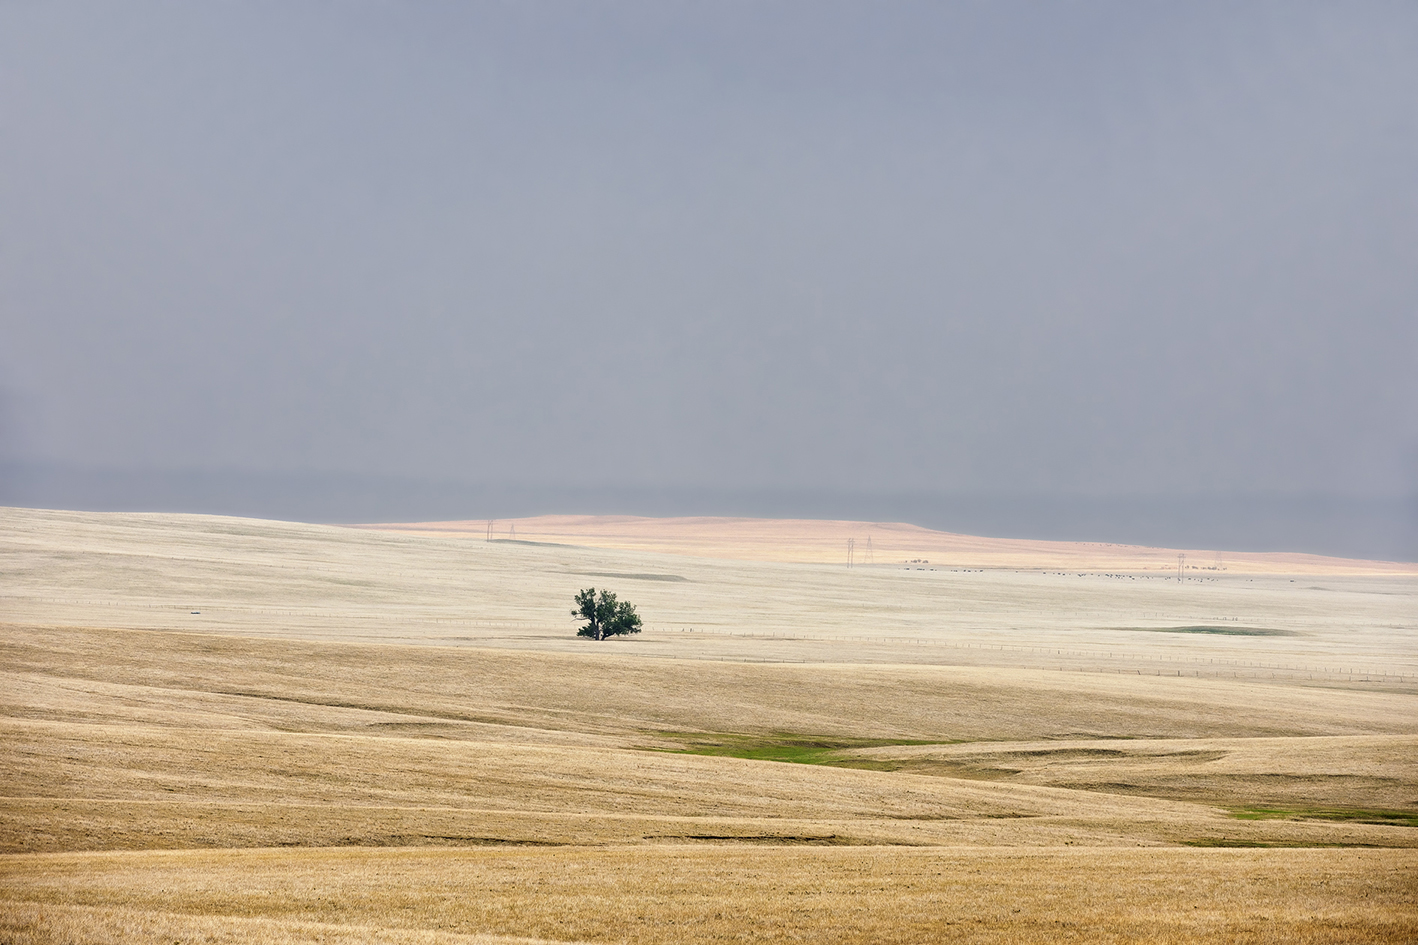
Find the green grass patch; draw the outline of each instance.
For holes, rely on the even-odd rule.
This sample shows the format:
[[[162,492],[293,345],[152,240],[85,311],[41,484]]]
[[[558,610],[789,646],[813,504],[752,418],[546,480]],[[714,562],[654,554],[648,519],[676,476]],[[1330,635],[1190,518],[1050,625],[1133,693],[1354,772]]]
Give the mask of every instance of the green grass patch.
[[[688,582],[689,579],[679,575],[664,573],[637,573],[597,572],[575,572],[580,576],[613,578],[642,581],[675,582]]]
[[[505,538],[494,538],[486,540],[491,543],[501,543],[540,547],[575,547],[575,546],[559,543]]]
[[[1198,625],[1194,626],[1170,627],[1144,627],[1120,628],[1140,632],[1194,634],[1206,634],[1263,637],[1278,637],[1299,636],[1297,632],[1281,629],[1246,627],[1226,625],[1219,626],[1207,625]]]
[[[1184,845],[1192,847],[1213,848],[1282,848],[1289,849],[1372,848],[1379,845],[1358,843],[1337,843],[1294,841],[1260,841],[1226,838],[1208,838],[1196,840],[1184,841]]]
[[[1418,812],[1381,809],[1291,807],[1267,806],[1248,806],[1230,809],[1231,816],[1237,819],[1250,820],[1290,819],[1295,820],[1319,820],[1412,827],[1418,827]]]
[[[900,762],[860,758],[844,754],[847,750],[878,747],[950,744],[955,742],[931,740],[850,738],[813,736],[794,733],[759,734],[659,732],[659,736],[680,742],[682,747],[675,749],[655,749],[677,753],[788,763],[821,765],[885,771],[897,770],[902,766]]]

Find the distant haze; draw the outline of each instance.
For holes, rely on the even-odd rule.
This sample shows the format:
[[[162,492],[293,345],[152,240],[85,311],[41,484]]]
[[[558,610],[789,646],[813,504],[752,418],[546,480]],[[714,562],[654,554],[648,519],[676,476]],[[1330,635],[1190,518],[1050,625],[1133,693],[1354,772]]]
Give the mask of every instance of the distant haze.
[[[0,504],[190,510],[342,521],[592,512],[795,515],[903,519],[956,531],[1418,559],[1418,6],[1411,3],[356,3],[56,3],[0,5]]]

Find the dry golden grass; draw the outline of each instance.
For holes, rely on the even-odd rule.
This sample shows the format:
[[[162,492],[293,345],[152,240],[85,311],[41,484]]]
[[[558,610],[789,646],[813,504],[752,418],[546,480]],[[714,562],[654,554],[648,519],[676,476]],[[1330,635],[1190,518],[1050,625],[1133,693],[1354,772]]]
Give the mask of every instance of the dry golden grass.
[[[1349,805],[1358,808],[1418,811],[1418,738],[1408,734],[1334,737],[1087,740],[1071,739],[848,749],[843,755],[877,762],[898,771],[1171,798],[1200,800],[1232,806],[1271,805],[1323,808]]]
[[[1187,555],[1184,574],[1280,574],[1339,575],[1418,574],[1418,564],[1360,560],[1296,553],[1266,553],[1159,548],[1109,543],[1002,539],[943,532],[903,523],[715,517],[650,518],[633,516],[544,515],[530,518],[361,525],[354,527],[419,535],[462,536],[485,540],[559,543],[606,549],[739,560],[833,564],[852,562],[858,566],[918,564],[921,559],[939,568],[984,568],[1178,573],[1178,554]],[[849,552],[848,539],[856,544]]]
[[[302,922],[221,915],[195,915],[130,908],[101,908],[5,901],[0,909],[0,940],[9,945],[46,945],[57,942],[91,945],[128,945],[134,943],[225,945],[396,945],[536,945],[545,941],[516,936],[470,935],[415,929],[394,929],[363,925]]]
[[[1412,941],[1418,806],[1418,582],[1409,576],[1237,577],[1173,584],[1143,576],[878,570],[706,559],[188,516],[123,516],[0,510],[0,773],[0,942],[492,941],[485,934],[565,941],[1192,941]],[[597,644],[572,637],[570,593],[595,582],[638,602],[650,628],[639,638]]]
[[[698,837],[778,838],[786,842],[1008,844],[1219,842],[1402,845],[1418,842],[1412,830],[1396,825],[1288,819],[1240,822],[1214,804],[1296,802],[1275,790],[1278,775],[1306,787],[1305,802],[1327,807],[1418,795],[1418,774],[1406,754],[1418,722],[1403,716],[1401,695],[1273,690],[1231,700],[1250,711],[1230,719],[1209,704],[1225,692],[1215,682],[1088,676],[1081,692],[1043,673],[939,667],[859,667],[656,660],[636,666],[623,657],[257,640],[176,633],[9,628],[2,650],[5,667],[0,848],[12,851],[209,846],[651,842]],[[669,753],[720,732],[904,739],[966,743],[843,751],[841,765],[855,756],[893,760],[903,773]],[[1092,750],[1091,784],[1069,768],[1065,783],[1025,771],[1003,784],[967,780],[1023,758],[1072,758]],[[1203,806],[1129,795],[1177,796],[1134,770],[1160,757]],[[1104,754],[1056,736],[1087,729],[1126,736],[1174,730],[1184,739],[1109,740]],[[1267,763],[1289,745],[1313,762]],[[1357,773],[1388,793],[1355,792]],[[1346,768],[1347,778],[1322,780],[1333,768]]]
[[[293,922],[383,930],[396,942],[395,931],[523,935],[553,940],[644,943],[790,941],[832,943],[978,942],[1190,942],[1202,940],[1251,943],[1402,942],[1418,937],[1417,855],[1409,851],[1317,850],[1020,850],[863,848],[617,847],[589,850],[308,850],[52,855],[0,859],[0,880],[14,909],[59,904],[67,918],[77,908],[153,913],[182,929],[172,916],[231,917],[239,921],[217,927],[237,941],[272,940],[264,927],[241,939],[242,921],[264,920],[278,931]]]

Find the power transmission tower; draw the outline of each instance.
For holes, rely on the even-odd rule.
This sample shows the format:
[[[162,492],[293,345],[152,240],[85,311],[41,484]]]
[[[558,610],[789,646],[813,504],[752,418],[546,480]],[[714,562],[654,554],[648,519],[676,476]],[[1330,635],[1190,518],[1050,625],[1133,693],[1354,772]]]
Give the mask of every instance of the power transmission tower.
[[[1180,584],[1183,580],[1183,573],[1185,558],[1185,554],[1178,554],[1178,579]]]
[[[851,569],[854,565],[854,553],[855,539],[850,537],[847,541],[848,555],[848,568]]]
[[[874,564],[874,554],[872,546],[872,542],[870,534],[867,539],[867,542],[865,554],[865,563],[870,564]]]
[[[494,520],[488,520],[487,524],[486,541],[489,542],[492,540],[494,523]]]
[[[509,536],[509,540],[516,540],[515,523],[510,525]]]

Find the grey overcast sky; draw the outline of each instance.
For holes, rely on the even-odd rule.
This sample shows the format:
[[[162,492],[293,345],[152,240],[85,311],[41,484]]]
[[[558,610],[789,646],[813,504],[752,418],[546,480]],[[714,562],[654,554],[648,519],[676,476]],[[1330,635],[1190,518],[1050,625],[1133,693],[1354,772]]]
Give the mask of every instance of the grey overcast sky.
[[[10,468],[370,477],[540,488],[1133,497],[1190,494],[1400,499],[1418,493],[1418,3],[974,2],[41,3],[6,0],[0,21],[0,451]]]

